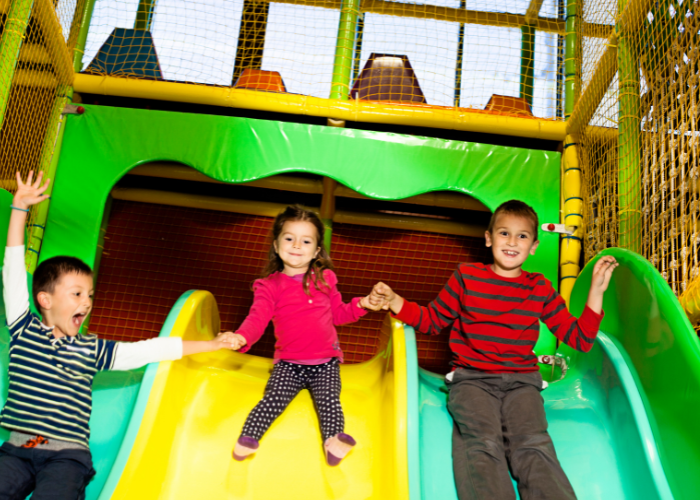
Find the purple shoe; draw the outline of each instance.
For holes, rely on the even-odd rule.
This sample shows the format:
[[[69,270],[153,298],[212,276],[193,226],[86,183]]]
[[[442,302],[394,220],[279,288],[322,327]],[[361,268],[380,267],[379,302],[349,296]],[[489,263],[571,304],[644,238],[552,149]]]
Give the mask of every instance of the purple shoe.
[[[332,453],[326,449],[326,456],[328,465],[333,466],[337,466],[352,448],[356,445],[356,441],[349,435],[345,433],[339,433],[333,437],[337,437],[339,441],[349,446],[346,451],[341,456],[337,456]]]
[[[259,446],[259,442],[255,439],[251,437],[245,436],[240,436],[234,448],[233,453],[233,458],[238,461],[242,461],[257,450]]]

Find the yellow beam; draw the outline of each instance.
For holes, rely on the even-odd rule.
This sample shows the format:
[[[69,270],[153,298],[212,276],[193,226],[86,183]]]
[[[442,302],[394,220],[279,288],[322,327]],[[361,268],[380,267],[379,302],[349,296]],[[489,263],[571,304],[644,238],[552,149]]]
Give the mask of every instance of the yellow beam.
[[[286,208],[285,204],[258,201],[242,200],[184,193],[171,192],[147,189],[114,187],[111,194],[114,199],[181,207],[247,214],[273,218]],[[482,237],[486,229],[485,226],[467,224],[444,220],[419,217],[361,213],[346,211],[336,211],[333,217],[333,222],[375,227],[400,229],[463,236]]]
[[[194,169],[178,163],[168,162],[153,162],[138,166],[128,172],[129,175],[134,175],[181,180],[196,182],[202,182],[222,184],[230,184],[207,176]],[[311,194],[323,194],[322,180],[309,179],[285,175],[277,175],[275,176],[249,182],[242,184],[248,186]]]
[[[558,121],[505,116],[471,111],[467,109],[435,106],[388,104],[365,101],[350,100],[346,101],[325,99],[302,95],[280,94],[233,88],[196,85],[174,82],[131,79],[81,74],[75,74],[74,86],[76,92],[181,102],[304,115],[361,122],[448,129],[560,141],[565,138],[565,122]]]
[[[528,10],[525,15],[508,13],[490,12],[443,7],[421,4],[404,3],[385,0],[364,0],[360,5],[360,12],[423,19],[430,19],[488,26],[518,28],[524,25],[534,25],[537,30],[565,35],[565,22],[552,18],[542,18],[537,15],[544,0],[532,0]],[[341,8],[341,0],[275,0],[276,3],[326,8],[336,10]],[[589,23],[582,23],[584,36],[607,38],[614,26]],[[264,4],[264,0],[257,0]],[[530,12],[534,9],[534,15]]]
[[[129,175],[133,175],[165,178],[195,182],[203,182],[223,184],[229,184],[209,177],[192,168],[174,162],[154,162],[138,166],[129,171]],[[457,193],[441,192],[432,192],[397,200],[385,200],[387,201],[476,211],[491,212],[488,208],[477,200],[469,196]],[[314,179],[302,178],[289,175],[278,175],[242,184],[248,186],[311,194],[323,194],[323,184],[321,179]],[[369,198],[343,185],[338,185],[334,196],[348,198],[365,199]]]
[[[116,187],[112,189],[111,194],[114,199],[129,201],[190,208],[211,210],[261,216],[273,218],[285,209],[287,205],[278,203],[244,200],[239,200],[201,195],[135,188],[126,188]]]
[[[452,221],[419,217],[361,213],[345,211],[337,211],[333,219],[334,223],[343,223],[366,226],[377,227],[444,234],[449,234],[459,236],[466,236],[480,238],[484,236],[486,230],[486,226],[466,224]]]
[[[545,0],[531,0],[527,10],[525,14],[525,22],[530,25],[535,24],[539,16],[539,12],[544,1]]]
[[[70,53],[67,47],[59,20],[57,16],[55,7],[51,0],[37,0],[32,11],[32,16],[39,24],[44,34],[44,46],[48,53],[56,74],[59,83],[68,85],[72,83],[73,71],[73,65]],[[23,59],[24,46],[20,52],[20,59]]]

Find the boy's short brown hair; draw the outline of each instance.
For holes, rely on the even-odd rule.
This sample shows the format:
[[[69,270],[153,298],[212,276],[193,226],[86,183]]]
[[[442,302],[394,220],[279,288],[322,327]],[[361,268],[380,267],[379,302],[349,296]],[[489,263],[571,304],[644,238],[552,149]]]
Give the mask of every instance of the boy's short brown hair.
[[[488,226],[487,230],[491,235],[498,215],[503,214],[518,216],[529,220],[533,223],[534,235],[534,241],[538,241],[538,230],[539,224],[538,217],[534,209],[525,203],[518,200],[510,200],[501,204],[493,213]]]
[[[37,267],[33,276],[32,287],[34,302],[38,310],[40,310],[38,299],[39,292],[53,293],[56,285],[64,275],[73,273],[91,276],[93,275],[91,268],[81,260],[74,257],[64,256],[57,256],[44,261]]]

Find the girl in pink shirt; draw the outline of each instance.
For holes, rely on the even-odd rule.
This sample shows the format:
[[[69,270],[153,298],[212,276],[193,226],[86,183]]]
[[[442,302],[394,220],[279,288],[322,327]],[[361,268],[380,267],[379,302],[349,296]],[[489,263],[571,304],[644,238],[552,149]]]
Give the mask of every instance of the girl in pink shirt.
[[[341,383],[338,366],[343,360],[335,326],[355,322],[370,310],[379,310],[382,304],[370,302],[370,297],[356,298],[346,305],[337,289],[337,280],[331,260],[324,246],[324,226],[316,214],[295,204],[277,216],[273,224],[272,239],[268,263],[259,279],[253,285],[254,301],[248,315],[236,333],[227,332],[221,337],[225,341],[231,341],[243,346],[240,352],[246,352],[263,334],[271,319],[274,325],[276,341],[274,358],[275,364],[262,399],[249,414],[233,452],[235,460],[242,460],[257,450],[261,438],[275,419],[280,415],[301,389],[309,388],[318,413],[328,465],[336,466],[357,442],[344,431],[344,418],[340,402]]]

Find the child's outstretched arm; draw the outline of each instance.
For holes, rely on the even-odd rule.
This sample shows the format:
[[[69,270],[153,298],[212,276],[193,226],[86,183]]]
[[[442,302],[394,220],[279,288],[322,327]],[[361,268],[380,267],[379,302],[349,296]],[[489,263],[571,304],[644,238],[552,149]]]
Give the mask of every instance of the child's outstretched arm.
[[[135,369],[150,363],[164,361],[173,361],[194,354],[216,351],[222,349],[236,350],[241,347],[236,343],[229,341],[220,334],[214,339],[206,341],[185,341],[177,337],[156,338],[137,342],[121,342],[116,344],[114,362],[110,370],[121,371]]]
[[[24,257],[24,237],[27,215],[30,207],[44,200],[48,197],[43,194],[50,184],[48,178],[42,187],[41,183],[43,175],[39,174],[36,180],[32,183],[33,172],[30,172],[26,184],[22,180],[20,175],[17,171],[17,192],[13,198],[3,270],[3,292],[7,324],[12,325],[28,311],[29,305],[29,296],[27,284],[27,276]]]
[[[586,307],[579,318],[574,317],[567,309],[564,301],[560,295],[552,288],[545,299],[541,319],[558,339],[577,350],[587,352],[591,350],[599,329],[603,317],[602,304],[604,293],[607,289],[613,272],[618,265],[613,256],[603,256],[594,267],[591,286]]]

